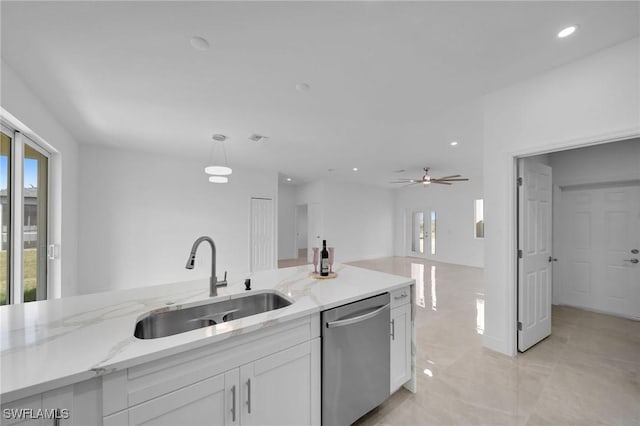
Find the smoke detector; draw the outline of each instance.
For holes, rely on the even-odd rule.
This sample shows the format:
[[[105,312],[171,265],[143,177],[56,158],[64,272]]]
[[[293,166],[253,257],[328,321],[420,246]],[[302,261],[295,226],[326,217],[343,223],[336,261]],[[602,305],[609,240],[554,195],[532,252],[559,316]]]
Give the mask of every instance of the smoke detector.
[[[249,140],[255,142],[264,142],[269,139],[268,137],[263,135],[257,134],[253,133],[255,134],[253,134],[249,136]]]

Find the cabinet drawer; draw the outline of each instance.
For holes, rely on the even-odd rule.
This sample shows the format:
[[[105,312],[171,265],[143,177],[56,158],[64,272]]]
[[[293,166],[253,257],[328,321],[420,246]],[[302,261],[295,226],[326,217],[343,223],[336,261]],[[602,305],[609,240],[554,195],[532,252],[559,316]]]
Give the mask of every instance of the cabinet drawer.
[[[408,286],[391,292],[391,309],[409,303],[411,294],[410,290],[410,286]]]

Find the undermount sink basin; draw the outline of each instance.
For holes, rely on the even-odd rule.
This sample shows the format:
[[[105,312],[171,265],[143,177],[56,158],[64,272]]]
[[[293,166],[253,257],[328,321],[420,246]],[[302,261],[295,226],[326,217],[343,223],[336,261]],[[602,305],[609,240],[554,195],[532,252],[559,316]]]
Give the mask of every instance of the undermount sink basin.
[[[135,329],[134,336],[140,339],[151,339],[164,337],[245,317],[282,308],[291,305],[290,301],[275,292],[265,292],[207,304],[159,312],[151,312],[137,322]]]

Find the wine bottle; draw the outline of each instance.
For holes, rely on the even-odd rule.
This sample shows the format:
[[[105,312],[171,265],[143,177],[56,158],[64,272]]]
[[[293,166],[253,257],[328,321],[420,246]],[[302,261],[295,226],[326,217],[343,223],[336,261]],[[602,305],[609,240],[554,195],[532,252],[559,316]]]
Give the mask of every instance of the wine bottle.
[[[329,274],[329,254],[326,245],[326,240],[323,240],[323,247],[321,252],[320,267],[320,275],[323,276],[328,276]]]

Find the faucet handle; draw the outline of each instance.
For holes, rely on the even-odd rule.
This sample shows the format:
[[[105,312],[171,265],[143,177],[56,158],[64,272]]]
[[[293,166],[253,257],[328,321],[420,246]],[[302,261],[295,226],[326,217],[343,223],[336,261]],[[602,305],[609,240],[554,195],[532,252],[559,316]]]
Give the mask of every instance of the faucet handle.
[[[216,285],[218,287],[224,287],[228,285],[227,278],[227,271],[225,271],[224,278],[222,281],[217,281]],[[217,278],[215,279],[217,280]]]

